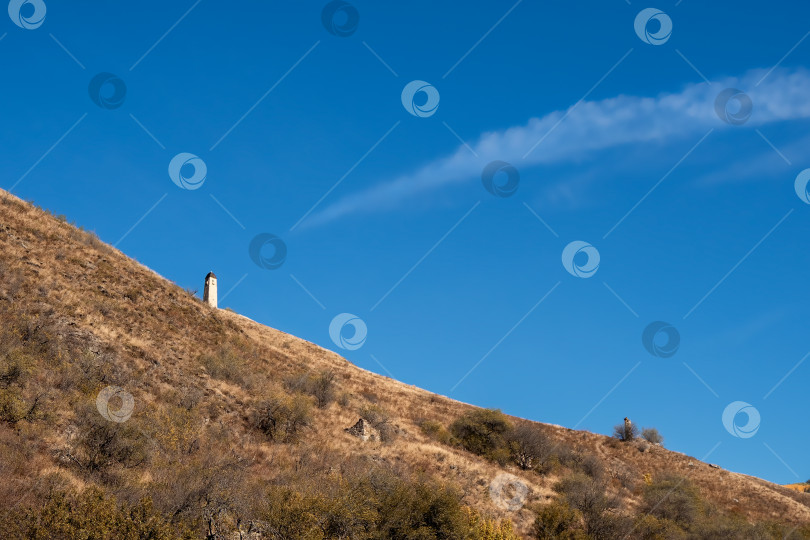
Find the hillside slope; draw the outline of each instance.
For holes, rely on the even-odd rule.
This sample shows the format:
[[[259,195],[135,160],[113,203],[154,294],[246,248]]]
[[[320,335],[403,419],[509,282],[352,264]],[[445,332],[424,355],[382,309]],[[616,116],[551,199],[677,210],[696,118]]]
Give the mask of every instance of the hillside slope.
[[[325,505],[340,499],[340,513],[331,506],[322,512],[337,515],[359,503],[344,495],[368,480],[374,493],[380,493],[378,473],[451,487],[480,520],[497,529],[499,520],[511,520],[520,536],[529,537],[538,510],[558,498],[560,480],[585,475],[593,485],[599,482],[616,501],[608,513],[632,517],[645,509],[645,487],[673,474],[688,480],[716,513],[749,522],[778,521],[797,533],[810,524],[810,496],[759,479],[714,468],[691,457],[653,445],[623,443],[605,436],[511,418],[512,426],[528,426],[542,437],[545,458],[522,469],[506,454],[475,455],[446,431],[454,421],[476,408],[358,368],[339,355],[226,310],[213,310],[189,293],[86,233],[34,206],[1,191],[0,220],[0,525],[7,527],[33,520],[45,530],[51,523],[35,509],[46,506],[51,517],[66,505],[58,496],[98,487],[103,496],[134,508],[148,497],[151,510],[173,525],[166,530],[179,531],[181,523],[193,538],[262,529],[264,537],[361,537],[327,530],[304,494],[318,493]],[[132,396],[133,414],[123,423],[103,419],[95,406],[100,392],[112,385]],[[510,510],[489,492],[492,481],[505,472],[516,476],[528,489],[520,508]],[[306,506],[317,531],[272,532],[275,522]],[[372,423],[376,436],[365,442],[344,431],[363,417]],[[110,410],[128,405],[119,396]],[[361,519],[353,513],[340,528]],[[635,538],[638,524],[623,533]],[[613,537],[590,529],[591,537]]]

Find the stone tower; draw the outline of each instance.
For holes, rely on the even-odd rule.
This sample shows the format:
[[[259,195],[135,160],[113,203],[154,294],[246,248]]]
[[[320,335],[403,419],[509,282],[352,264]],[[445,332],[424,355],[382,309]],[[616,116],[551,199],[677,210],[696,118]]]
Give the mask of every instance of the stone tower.
[[[214,308],[217,308],[217,278],[213,272],[209,272],[205,279],[205,283],[203,299],[208,305]]]

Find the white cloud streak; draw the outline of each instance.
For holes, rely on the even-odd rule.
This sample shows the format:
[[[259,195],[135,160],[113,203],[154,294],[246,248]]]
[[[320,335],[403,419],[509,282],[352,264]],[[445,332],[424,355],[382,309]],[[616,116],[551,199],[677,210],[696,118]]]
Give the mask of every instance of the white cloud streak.
[[[564,162],[587,157],[598,151],[626,144],[675,141],[704,132],[711,128],[736,128],[722,122],[715,112],[715,98],[725,88],[737,88],[748,94],[753,102],[753,112],[745,127],[754,127],[776,122],[810,117],[810,72],[804,69],[794,70],[778,69],[757,86],[765,70],[752,70],[739,77],[685,86],[680,92],[660,94],[656,97],[620,96],[598,101],[585,101],[576,106],[552,133],[548,132],[568,111],[556,111],[539,118],[532,118],[524,125],[482,134],[472,146],[476,158],[465,145],[459,145],[453,153],[436,159],[411,172],[378,183],[366,189],[343,197],[304,222],[304,226],[317,226],[354,214],[378,212],[393,208],[413,198],[452,184],[480,179],[481,169],[494,159],[510,162],[520,169],[538,165]],[[524,158],[527,152],[547,134],[547,138]]]

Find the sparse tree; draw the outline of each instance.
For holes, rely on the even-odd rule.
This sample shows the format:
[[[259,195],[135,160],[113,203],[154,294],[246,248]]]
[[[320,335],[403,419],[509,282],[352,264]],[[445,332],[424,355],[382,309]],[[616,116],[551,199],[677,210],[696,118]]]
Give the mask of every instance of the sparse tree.
[[[532,469],[537,466],[548,457],[552,446],[548,438],[539,428],[525,424],[521,424],[508,433],[507,439],[513,460],[520,468],[525,470]]]

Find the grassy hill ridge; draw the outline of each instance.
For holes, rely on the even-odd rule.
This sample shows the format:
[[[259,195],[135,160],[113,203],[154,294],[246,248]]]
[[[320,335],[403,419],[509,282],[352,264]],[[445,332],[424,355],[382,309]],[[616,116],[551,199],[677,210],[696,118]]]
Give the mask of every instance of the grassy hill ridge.
[[[68,222],[4,192],[0,193],[0,495],[0,527],[13,536],[109,538],[240,537],[285,538],[660,538],[709,537],[711,522],[735,537],[810,538],[810,496],[763,480],[722,470],[662,447],[508,417],[464,404],[358,368],[337,354],[228,311],[210,309],[197,298]],[[117,412],[132,396],[132,415],[121,423],[104,418],[96,401],[107,387],[121,388],[109,409]],[[344,431],[362,417],[370,423],[374,437],[364,442]],[[492,485],[505,473],[511,479],[504,496],[492,495]]]

